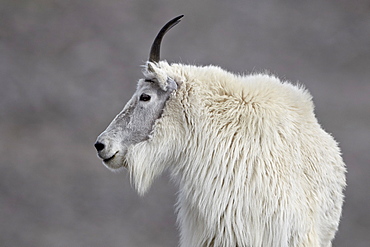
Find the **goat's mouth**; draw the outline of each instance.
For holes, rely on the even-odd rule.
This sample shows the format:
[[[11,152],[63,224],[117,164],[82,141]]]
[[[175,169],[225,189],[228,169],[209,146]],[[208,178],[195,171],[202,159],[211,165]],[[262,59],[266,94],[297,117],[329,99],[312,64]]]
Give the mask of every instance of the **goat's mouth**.
[[[110,157],[102,160],[104,161],[102,162],[107,163],[115,158],[118,153],[118,151]]]
[[[108,163],[115,158],[118,153],[118,151],[110,157],[105,159],[103,159],[104,164],[105,163]]]
[[[127,165],[122,155],[118,150],[117,152],[112,155],[111,157],[103,159],[103,163],[106,167],[112,171],[118,171],[122,169],[120,168],[127,168]]]

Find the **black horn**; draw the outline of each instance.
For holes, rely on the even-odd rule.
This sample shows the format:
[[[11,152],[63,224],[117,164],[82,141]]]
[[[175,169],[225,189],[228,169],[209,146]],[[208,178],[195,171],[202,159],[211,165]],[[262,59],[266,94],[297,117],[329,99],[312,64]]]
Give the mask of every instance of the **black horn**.
[[[162,28],[157,35],[151,47],[149,61],[152,62],[156,63],[159,62],[160,58],[160,48],[162,39],[165,34],[174,26],[181,21],[179,20],[185,15],[181,15],[177,17],[176,17],[168,22],[165,26],[162,27]]]

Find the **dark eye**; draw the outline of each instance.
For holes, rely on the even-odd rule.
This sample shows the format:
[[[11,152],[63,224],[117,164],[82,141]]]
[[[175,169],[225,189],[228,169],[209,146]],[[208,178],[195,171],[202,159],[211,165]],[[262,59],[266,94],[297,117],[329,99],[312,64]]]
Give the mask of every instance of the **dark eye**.
[[[143,93],[142,95],[141,93],[139,100],[142,101],[149,101],[151,98],[151,96],[147,94]]]

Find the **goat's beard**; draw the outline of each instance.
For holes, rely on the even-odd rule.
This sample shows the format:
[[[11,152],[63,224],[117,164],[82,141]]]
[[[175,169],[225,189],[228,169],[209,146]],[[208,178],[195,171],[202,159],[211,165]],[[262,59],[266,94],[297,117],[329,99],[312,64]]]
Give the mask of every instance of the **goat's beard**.
[[[157,157],[159,156],[151,146],[151,145],[145,142],[141,142],[141,143],[131,146],[128,151],[126,157],[127,167],[130,174],[130,179],[132,184],[133,184],[139,195],[144,195],[148,191],[152,184],[153,180],[163,172],[165,168],[164,162],[157,162],[161,159]]]

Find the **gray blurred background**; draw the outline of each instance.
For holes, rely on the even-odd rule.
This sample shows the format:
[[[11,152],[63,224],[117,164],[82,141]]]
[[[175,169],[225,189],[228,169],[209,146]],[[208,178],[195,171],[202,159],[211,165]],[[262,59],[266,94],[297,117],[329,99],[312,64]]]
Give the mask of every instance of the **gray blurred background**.
[[[166,174],[158,179],[145,197],[140,198],[131,186],[127,172],[113,174],[104,167],[96,156],[93,146],[96,137],[122,108],[135,90],[136,82],[141,76],[141,66],[146,61],[151,43],[160,27],[171,18],[185,13],[183,21],[166,36],[163,42],[162,57],[169,61],[197,64],[215,64],[237,73],[269,71],[283,79],[304,84],[313,95],[319,121],[340,143],[348,169],[348,185],[342,221],[333,246],[370,246],[370,9],[370,1],[361,0],[309,1],[175,0],[104,0],[0,0],[0,247],[36,246],[40,247],[69,246],[113,247],[124,246],[177,246],[178,238],[174,208],[176,189]]]

